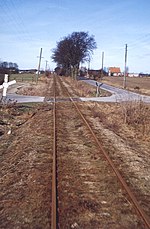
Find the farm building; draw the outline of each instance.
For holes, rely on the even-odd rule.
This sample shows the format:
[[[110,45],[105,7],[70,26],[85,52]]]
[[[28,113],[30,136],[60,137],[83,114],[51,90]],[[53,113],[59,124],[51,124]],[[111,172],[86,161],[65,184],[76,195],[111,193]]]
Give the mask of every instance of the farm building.
[[[121,76],[121,74],[122,76],[121,71],[119,67],[109,67],[108,72],[109,76]]]
[[[91,78],[95,78],[93,79],[99,78],[103,76],[108,76],[107,72],[101,69],[99,70],[94,70],[90,69],[92,70],[88,70],[88,76]]]
[[[131,77],[139,77],[139,73],[128,73],[128,76]]]

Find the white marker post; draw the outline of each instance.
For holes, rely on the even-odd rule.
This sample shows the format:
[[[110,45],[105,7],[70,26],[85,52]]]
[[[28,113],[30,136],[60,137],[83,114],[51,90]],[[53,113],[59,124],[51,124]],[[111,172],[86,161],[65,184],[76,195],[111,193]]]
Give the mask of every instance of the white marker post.
[[[9,86],[15,84],[16,82],[16,80],[15,80],[8,82],[8,74],[5,74],[4,81],[4,82],[1,86],[0,84],[0,89],[3,89],[2,101],[5,101],[6,99],[7,90]]]
[[[101,92],[100,93],[100,88],[103,84],[104,83],[98,84],[96,81],[96,88],[97,86],[96,93],[96,97],[99,97]]]

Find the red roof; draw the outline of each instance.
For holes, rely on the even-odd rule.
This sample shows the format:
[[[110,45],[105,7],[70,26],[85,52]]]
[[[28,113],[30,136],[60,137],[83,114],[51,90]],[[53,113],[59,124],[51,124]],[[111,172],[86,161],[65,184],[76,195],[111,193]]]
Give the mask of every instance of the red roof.
[[[119,67],[109,67],[109,72],[114,73],[121,73],[121,71]]]

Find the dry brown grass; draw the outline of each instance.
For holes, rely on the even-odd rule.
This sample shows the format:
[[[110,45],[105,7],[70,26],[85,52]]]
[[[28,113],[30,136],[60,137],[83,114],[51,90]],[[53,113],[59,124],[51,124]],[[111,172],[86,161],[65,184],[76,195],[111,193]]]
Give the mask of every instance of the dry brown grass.
[[[135,137],[135,138],[140,140],[149,141],[150,139],[150,106],[146,104],[141,101],[126,101],[128,102],[123,102],[119,104],[101,104],[95,103],[91,106],[91,110],[92,114],[95,119],[97,118],[105,127],[115,132],[116,133],[120,133],[121,131],[125,137],[126,133],[129,137]]]
[[[129,124],[135,124],[133,123],[138,124],[143,123],[144,120],[146,122],[149,118],[149,116],[147,111],[149,110],[147,105],[142,101],[140,100],[136,100],[138,101],[132,101],[122,102],[121,105],[123,112],[123,117],[124,123]]]
[[[94,86],[89,85],[84,82],[75,80],[70,77],[65,77],[65,81],[67,82],[74,87],[76,91],[78,94],[78,96],[83,97],[96,97],[96,92],[97,94],[96,87]],[[102,97],[109,96],[111,95],[111,93],[104,90],[100,89],[100,95],[98,96]]]

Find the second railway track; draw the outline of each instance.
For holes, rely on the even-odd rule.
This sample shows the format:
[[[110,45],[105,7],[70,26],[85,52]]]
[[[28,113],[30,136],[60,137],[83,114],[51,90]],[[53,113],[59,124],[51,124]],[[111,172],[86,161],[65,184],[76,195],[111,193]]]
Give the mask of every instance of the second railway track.
[[[71,98],[69,97],[68,93],[60,79],[56,77],[53,85],[58,87],[54,93],[54,134],[53,179],[52,212],[52,216],[51,229],[60,228],[60,229],[79,228],[90,229],[97,228],[149,228],[150,224],[148,218],[139,205],[134,195],[127,186],[126,183],[105,152],[101,146],[98,140],[93,138],[89,125],[82,115]],[[61,90],[63,97],[68,98],[67,101],[61,102],[57,102],[57,94],[60,99],[59,91]]]

